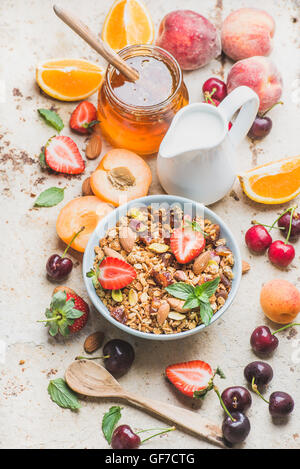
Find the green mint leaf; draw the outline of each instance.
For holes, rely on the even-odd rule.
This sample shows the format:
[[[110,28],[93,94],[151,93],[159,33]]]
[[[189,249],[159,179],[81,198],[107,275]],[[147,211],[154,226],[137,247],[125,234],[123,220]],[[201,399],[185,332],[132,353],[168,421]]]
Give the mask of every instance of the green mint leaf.
[[[48,386],[48,392],[53,402],[54,402],[59,406],[63,408],[67,408],[73,410],[78,410],[81,406],[77,398],[77,395],[69,388],[67,384],[62,378],[57,378],[59,379],[51,380]]]
[[[38,197],[35,202],[34,206],[37,207],[51,207],[56,205],[61,202],[64,198],[64,189],[59,188],[55,187],[51,187],[42,192]]]
[[[112,406],[109,410],[103,417],[102,422],[102,430],[104,435],[106,439],[109,444],[111,443],[112,435],[115,427],[121,417],[121,407],[117,406]]]
[[[62,120],[58,114],[54,111],[40,108],[41,109],[38,109],[39,114],[43,117],[46,122],[53,127],[59,132],[64,128],[64,125]]]
[[[203,289],[203,293],[204,293],[209,297],[211,297],[216,291],[220,281],[220,277],[218,277],[213,280],[206,282],[201,286],[205,287]]]
[[[50,307],[52,311],[56,310],[60,310],[63,309],[66,303],[66,293],[63,291],[59,291],[53,295],[51,301]],[[73,305],[74,303],[74,299],[70,299],[69,302],[73,301]]]
[[[210,304],[205,303],[201,302],[200,309],[200,313],[201,319],[203,323],[205,326],[209,325],[210,322],[213,315],[213,310]]]
[[[189,295],[194,294],[194,287],[191,285],[187,284],[183,282],[179,282],[172,284],[165,288],[165,290],[173,296],[179,299],[186,300],[188,299]]]
[[[226,379],[226,377],[224,373],[221,369],[222,368],[218,367],[217,368],[215,372],[215,375],[219,375],[221,379]]]
[[[196,308],[200,306],[200,300],[193,295],[195,294],[191,294],[187,299],[184,304],[183,307],[185,309],[192,309]]]

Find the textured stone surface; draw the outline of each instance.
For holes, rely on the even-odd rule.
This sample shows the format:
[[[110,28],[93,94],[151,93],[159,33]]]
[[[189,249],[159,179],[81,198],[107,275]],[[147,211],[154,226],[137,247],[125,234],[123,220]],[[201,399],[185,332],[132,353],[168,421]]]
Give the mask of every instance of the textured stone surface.
[[[0,364],[0,448],[107,448],[100,425],[103,413],[115,402],[109,400],[83,399],[81,410],[77,413],[61,409],[51,402],[46,391],[49,379],[63,376],[66,366],[81,352],[86,335],[98,329],[104,329],[107,339],[122,338],[130,341],[136,349],[136,361],[131,371],[121,379],[123,387],[146,396],[189,408],[218,422],[222,421],[222,410],[212,392],[203,403],[193,402],[178,395],[163,377],[164,367],[173,362],[199,358],[207,361],[213,366],[222,366],[228,380],[219,382],[220,389],[230,385],[244,384],[243,367],[255,358],[249,347],[250,332],[259,324],[267,323],[259,306],[258,295],[262,283],[275,277],[287,278],[300,287],[299,266],[300,246],[296,246],[297,256],[288,271],[279,271],[270,265],[266,257],[252,257],[244,246],[243,235],[253,217],[269,223],[282,208],[262,206],[251,202],[242,193],[237,182],[233,192],[212,207],[230,226],[240,245],[243,257],[251,264],[251,271],[244,277],[234,304],[219,321],[200,334],[184,341],[164,344],[136,340],[112,327],[94,311],[84,332],[70,340],[51,339],[42,325],[37,323],[49,302],[53,286],[45,277],[45,261],[51,253],[62,252],[63,245],[56,236],[55,222],[60,206],[47,209],[32,209],[34,198],[46,188],[56,184],[66,188],[65,202],[81,194],[81,181],[92,172],[99,161],[89,161],[84,175],[78,177],[50,176],[41,172],[37,160],[40,148],[55,131],[41,121],[36,111],[40,107],[55,107],[66,124],[75,104],[60,103],[44,96],[36,86],[34,76],[35,66],[41,60],[54,57],[81,57],[104,64],[102,60],[54,16],[51,0],[2,0],[0,6],[0,86],[5,83],[5,95],[0,97],[1,259],[1,282],[0,347],[6,343],[6,356]],[[241,170],[275,159],[299,153],[300,21],[299,2],[295,0],[276,2],[265,0],[263,7],[275,17],[277,27],[272,55],[284,77],[284,107],[279,106],[272,111],[273,131],[262,143],[254,144],[245,139],[237,152],[237,168]],[[252,408],[248,414],[253,428],[243,448],[300,448],[300,398],[299,394],[300,350],[300,332],[295,329],[280,334],[280,347],[269,361],[274,368],[274,378],[267,391],[267,395],[276,390],[286,391],[294,395],[296,404],[294,413],[287,424],[273,425],[266,404],[254,395]],[[184,0],[147,0],[147,4],[157,27],[164,14],[176,8],[191,8],[206,16],[218,26],[229,11],[244,6],[262,6],[260,1]],[[60,0],[60,5],[71,8],[95,31],[99,32],[110,2],[86,0]],[[225,76],[231,64],[228,60],[215,60],[207,67],[185,75],[192,102],[202,100],[201,85],[210,75]],[[147,443],[147,448],[205,448],[210,446],[180,430]],[[122,421],[136,428],[151,428],[160,422],[137,409],[124,405]],[[75,268],[67,284],[85,297],[81,271],[81,255],[72,251]],[[74,137],[80,149],[85,149],[84,137]],[[155,178],[150,193],[162,191]],[[155,175],[155,158],[149,159]],[[96,103],[96,95],[90,99]],[[69,134],[67,124],[64,133]]]

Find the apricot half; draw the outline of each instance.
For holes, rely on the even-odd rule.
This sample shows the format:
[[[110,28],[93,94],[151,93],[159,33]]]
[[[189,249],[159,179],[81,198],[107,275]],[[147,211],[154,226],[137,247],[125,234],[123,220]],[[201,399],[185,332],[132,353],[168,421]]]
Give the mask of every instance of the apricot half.
[[[71,241],[74,235],[84,226],[84,230],[77,236],[71,246],[74,249],[80,252],[84,252],[90,236],[96,227],[99,221],[113,209],[113,208],[106,203],[100,200],[95,196],[85,196],[76,198],[68,202],[61,210],[58,216],[56,224],[57,235],[67,244]]]
[[[101,161],[95,172],[91,175],[90,182],[93,193],[99,198],[116,206],[120,205],[134,199],[147,195],[152,179],[151,170],[147,163],[138,155],[128,150],[122,149],[113,149],[106,154]]]
[[[281,324],[287,324],[293,321],[300,311],[300,292],[294,285],[286,280],[280,279],[274,279],[274,280],[267,282],[262,288],[260,296],[260,303],[265,315],[274,322]]]

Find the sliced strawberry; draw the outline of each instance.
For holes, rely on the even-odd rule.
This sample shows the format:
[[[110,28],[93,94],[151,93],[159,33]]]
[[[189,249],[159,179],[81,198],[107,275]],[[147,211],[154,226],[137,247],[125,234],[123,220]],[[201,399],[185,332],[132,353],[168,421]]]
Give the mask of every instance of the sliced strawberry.
[[[72,298],[74,299],[75,303],[74,302],[74,307],[75,309],[83,312],[82,316],[81,316],[73,321],[75,322],[71,325],[69,325],[69,330],[71,333],[75,333],[80,331],[86,324],[88,320],[89,314],[89,307],[88,305],[79,295],[75,294],[67,293],[67,301]]]
[[[132,282],[136,276],[136,271],[131,265],[124,261],[120,259],[112,257],[107,257],[100,263],[99,270],[98,279],[101,285],[104,289],[115,290],[121,289]]]
[[[201,391],[206,389],[210,385],[210,381],[213,377],[213,372],[209,364],[203,361],[197,360],[192,360],[194,361],[185,362],[172,365],[168,366],[165,371],[166,375],[169,380],[180,392],[189,397],[193,397],[195,391]]]
[[[71,129],[77,132],[84,134],[89,134],[89,127],[92,122],[97,120],[97,112],[95,106],[91,103],[87,101],[82,101],[75,109],[71,115],[70,121],[70,125]]]
[[[85,164],[83,159],[76,144],[70,137],[64,136],[57,136],[50,139],[46,146],[45,151],[45,159],[48,166],[55,171],[58,172],[70,174],[79,174],[83,172],[85,168]]]
[[[172,234],[170,239],[170,243],[171,249],[176,258],[178,262],[183,264],[187,263],[197,257],[203,250],[205,246],[205,239],[203,235],[200,231],[196,231],[189,227],[187,228],[179,228],[174,230]]]

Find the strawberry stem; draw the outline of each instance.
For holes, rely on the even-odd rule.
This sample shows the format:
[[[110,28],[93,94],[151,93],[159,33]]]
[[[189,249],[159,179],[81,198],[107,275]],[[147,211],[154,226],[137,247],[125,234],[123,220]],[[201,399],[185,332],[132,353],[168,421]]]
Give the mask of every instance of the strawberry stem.
[[[81,227],[79,231],[74,235],[69,243],[66,248],[61,258],[64,258],[69,248],[72,244],[76,238],[85,228],[85,226],[84,226],[82,227]]]
[[[300,326],[300,323],[292,323],[287,325],[286,325],[277,330],[272,333],[272,335],[278,334],[277,333],[282,331],[290,327],[296,326]]]
[[[145,439],[141,441],[141,445],[142,444],[147,441],[151,439],[156,436],[176,430],[176,427],[171,427],[169,428],[168,428],[160,432],[150,436]]]
[[[260,117],[263,117],[271,110],[276,106],[279,104],[283,105],[284,103],[282,101],[278,101],[280,102],[277,102],[274,104],[269,108],[267,110],[260,114]]]
[[[228,410],[223,400],[217,387],[214,384],[213,388],[219,399],[221,405],[226,414],[230,417],[230,419],[234,422],[237,420],[235,419],[234,419]]]
[[[255,383],[255,377],[253,377],[251,385],[253,391],[263,400],[268,404],[269,404],[269,401],[265,399],[259,391],[256,384]]]

